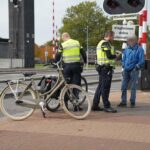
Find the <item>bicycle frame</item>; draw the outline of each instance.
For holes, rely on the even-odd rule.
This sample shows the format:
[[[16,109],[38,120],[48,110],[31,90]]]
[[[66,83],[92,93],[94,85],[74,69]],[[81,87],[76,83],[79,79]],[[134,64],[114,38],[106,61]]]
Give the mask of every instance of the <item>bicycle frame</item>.
[[[20,96],[19,95],[18,99],[14,91],[12,91],[17,99],[18,100],[22,98],[25,93],[29,88],[33,87],[33,90],[35,90],[35,93],[37,101],[39,102],[41,101],[41,97],[47,96],[48,97],[44,100],[47,102],[53,95],[54,94],[56,93],[59,88],[63,86],[64,88],[67,84],[67,83],[65,79],[62,71],[64,71],[59,67],[58,63],[57,66],[58,70],[57,70],[59,75],[56,83],[53,88],[49,91],[44,93],[45,94],[41,94],[37,89],[37,86],[33,78],[31,78],[31,82],[29,83],[24,91],[25,92],[22,92]],[[11,89],[12,89],[10,84],[8,84]],[[20,82],[17,82],[17,87],[19,83]]]

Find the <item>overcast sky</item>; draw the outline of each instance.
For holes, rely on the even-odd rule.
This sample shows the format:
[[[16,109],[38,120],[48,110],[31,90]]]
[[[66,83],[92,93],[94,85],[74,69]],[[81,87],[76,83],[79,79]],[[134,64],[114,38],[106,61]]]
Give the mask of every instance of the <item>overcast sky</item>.
[[[36,43],[41,44],[42,44],[51,39],[52,37],[52,0],[35,0],[35,39]],[[87,0],[55,0],[55,14],[56,20],[55,24],[59,27],[61,27],[62,23],[62,19],[65,14],[67,8],[73,5],[74,5]],[[0,37],[3,37],[8,38],[8,0],[0,0]],[[103,0],[96,0],[99,6],[102,7]],[[149,2],[149,9],[150,7],[150,0]],[[94,0],[89,0],[92,1]],[[150,18],[149,19],[150,21]]]

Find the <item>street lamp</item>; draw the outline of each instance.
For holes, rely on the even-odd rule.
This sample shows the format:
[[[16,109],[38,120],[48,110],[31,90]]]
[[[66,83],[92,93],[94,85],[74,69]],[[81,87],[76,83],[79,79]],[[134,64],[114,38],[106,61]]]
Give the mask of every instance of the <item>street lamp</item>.
[[[87,25],[87,64],[86,69],[88,69],[89,61],[89,27]]]

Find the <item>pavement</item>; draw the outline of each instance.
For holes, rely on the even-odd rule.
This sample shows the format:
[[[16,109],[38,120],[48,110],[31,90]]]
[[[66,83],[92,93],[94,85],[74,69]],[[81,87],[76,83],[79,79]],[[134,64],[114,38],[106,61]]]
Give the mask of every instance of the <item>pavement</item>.
[[[34,113],[32,117],[24,121],[16,122],[5,118],[1,118],[0,125],[0,150],[84,150],[82,149],[89,150],[150,150],[150,104],[149,100],[150,92],[144,92],[138,91],[137,96],[137,107],[133,109],[130,108],[118,109],[118,113],[114,114],[110,114],[102,112],[92,112],[89,117],[85,120],[75,120],[71,118],[66,114],[62,111],[54,113],[48,113],[48,117],[45,119],[43,119],[41,113],[38,111]],[[114,107],[118,104],[120,97],[120,91],[112,92],[110,98]]]

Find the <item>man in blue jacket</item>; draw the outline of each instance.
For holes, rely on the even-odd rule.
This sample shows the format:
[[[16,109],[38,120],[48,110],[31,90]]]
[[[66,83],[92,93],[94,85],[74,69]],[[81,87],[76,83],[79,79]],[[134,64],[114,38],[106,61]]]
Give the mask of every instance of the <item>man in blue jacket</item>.
[[[123,77],[122,86],[121,91],[122,89],[121,103],[117,106],[120,107],[127,107],[127,91],[128,83],[131,82],[131,92],[130,103],[131,108],[134,108],[136,105],[136,93],[138,81],[139,73],[140,69],[144,66],[144,51],[142,47],[138,45],[138,41],[136,36],[132,36],[128,38],[128,47],[124,50],[123,55],[122,61],[123,73]]]

